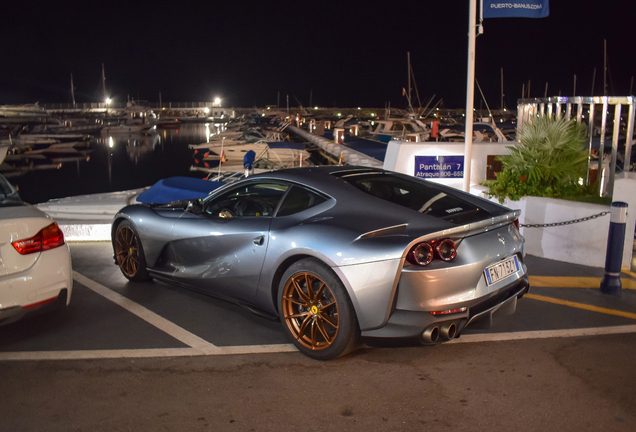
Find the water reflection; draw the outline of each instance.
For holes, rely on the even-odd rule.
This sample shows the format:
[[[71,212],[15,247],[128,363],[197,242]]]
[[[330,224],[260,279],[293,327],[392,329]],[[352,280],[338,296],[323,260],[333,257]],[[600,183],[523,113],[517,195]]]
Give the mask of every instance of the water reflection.
[[[36,203],[60,197],[127,190],[149,186],[166,177],[198,175],[189,171],[192,163],[192,152],[187,145],[205,143],[214,129],[212,123],[207,127],[203,124],[181,124],[178,128],[161,130],[148,134],[115,134],[96,137],[75,146],[63,145],[46,151],[26,150],[14,155],[10,154],[0,168],[1,172],[11,177],[11,182],[19,187],[22,198],[27,202]]]
[[[157,133],[151,133],[147,134],[130,134],[109,136],[97,138],[94,140],[96,145],[105,147],[108,151],[110,156],[113,149],[124,147],[131,161],[133,161],[137,165],[144,155],[154,150],[156,146],[162,142],[161,136]]]
[[[76,162],[77,170],[79,177],[80,162],[91,160],[89,154],[93,151],[90,141],[83,140],[81,141],[73,141],[35,144],[34,142],[27,145],[14,145],[6,155],[0,167],[0,171],[6,178],[15,178],[34,171],[38,171],[54,169],[60,169],[64,163],[72,162]]]

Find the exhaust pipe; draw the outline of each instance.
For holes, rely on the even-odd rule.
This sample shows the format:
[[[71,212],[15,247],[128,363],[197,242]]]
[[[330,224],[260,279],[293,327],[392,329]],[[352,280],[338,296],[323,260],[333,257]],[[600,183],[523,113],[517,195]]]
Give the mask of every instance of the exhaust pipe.
[[[446,339],[452,339],[456,337],[457,329],[455,323],[449,323],[451,324],[446,324],[441,327],[441,336]]]
[[[422,337],[425,343],[435,343],[438,341],[439,335],[439,331],[438,327],[435,326],[433,327],[428,328],[423,332]]]

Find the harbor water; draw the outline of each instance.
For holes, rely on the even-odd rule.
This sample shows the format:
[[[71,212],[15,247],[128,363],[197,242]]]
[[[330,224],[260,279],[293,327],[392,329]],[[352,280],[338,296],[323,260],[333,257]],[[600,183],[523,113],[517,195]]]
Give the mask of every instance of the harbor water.
[[[20,166],[37,168],[18,175],[3,172],[12,184],[18,187],[20,195],[24,201],[33,204],[45,202],[51,199],[79,195],[121,191],[149,186],[161,179],[174,176],[205,177],[205,173],[189,170],[194,163],[193,152],[187,145],[205,143],[213,125],[199,124],[182,124],[176,129],[159,130],[154,133],[142,134],[103,136],[96,135],[81,152],[70,157],[50,157],[47,165],[40,159],[19,161]],[[43,166],[48,165],[55,160],[60,168],[37,169],[38,165]],[[11,164],[18,165],[17,161]]]

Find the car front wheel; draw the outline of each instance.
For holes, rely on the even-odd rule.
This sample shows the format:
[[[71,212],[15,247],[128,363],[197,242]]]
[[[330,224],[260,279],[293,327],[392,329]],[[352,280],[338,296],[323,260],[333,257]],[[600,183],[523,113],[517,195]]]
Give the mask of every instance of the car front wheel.
[[[133,224],[127,220],[120,223],[116,230],[114,242],[114,250],[117,263],[121,271],[126,278],[135,282],[143,282],[151,279],[146,266],[146,261],[141,242]]]
[[[319,360],[330,360],[344,355],[356,348],[360,339],[360,331],[356,315],[349,297],[343,284],[334,272],[323,263],[315,259],[304,259],[295,263],[284,273],[279,288],[278,303],[280,319],[291,340],[300,351],[311,358]]]

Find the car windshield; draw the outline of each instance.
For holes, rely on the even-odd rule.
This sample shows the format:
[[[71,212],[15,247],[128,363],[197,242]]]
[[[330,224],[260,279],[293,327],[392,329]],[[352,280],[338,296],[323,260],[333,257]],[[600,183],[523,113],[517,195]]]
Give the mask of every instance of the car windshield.
[[[412,180],[405,178],[383,173],[350,173],[342,176],[345,181],[362,191],[376,197],[425,214],[459,224],[464,224],[479,220],[488,215],[487,211],[463,199],[416,179]]]
[[[251,183],[244,183],[231,189],[207,202],[205,206],[204,212],[214,217],[226,218],[230,217],[234,218],[239,217],[272,217],[280,199],[285,195],[289,185],[280,183],[270,182],[265,182],[261,183],[255,182]]]

